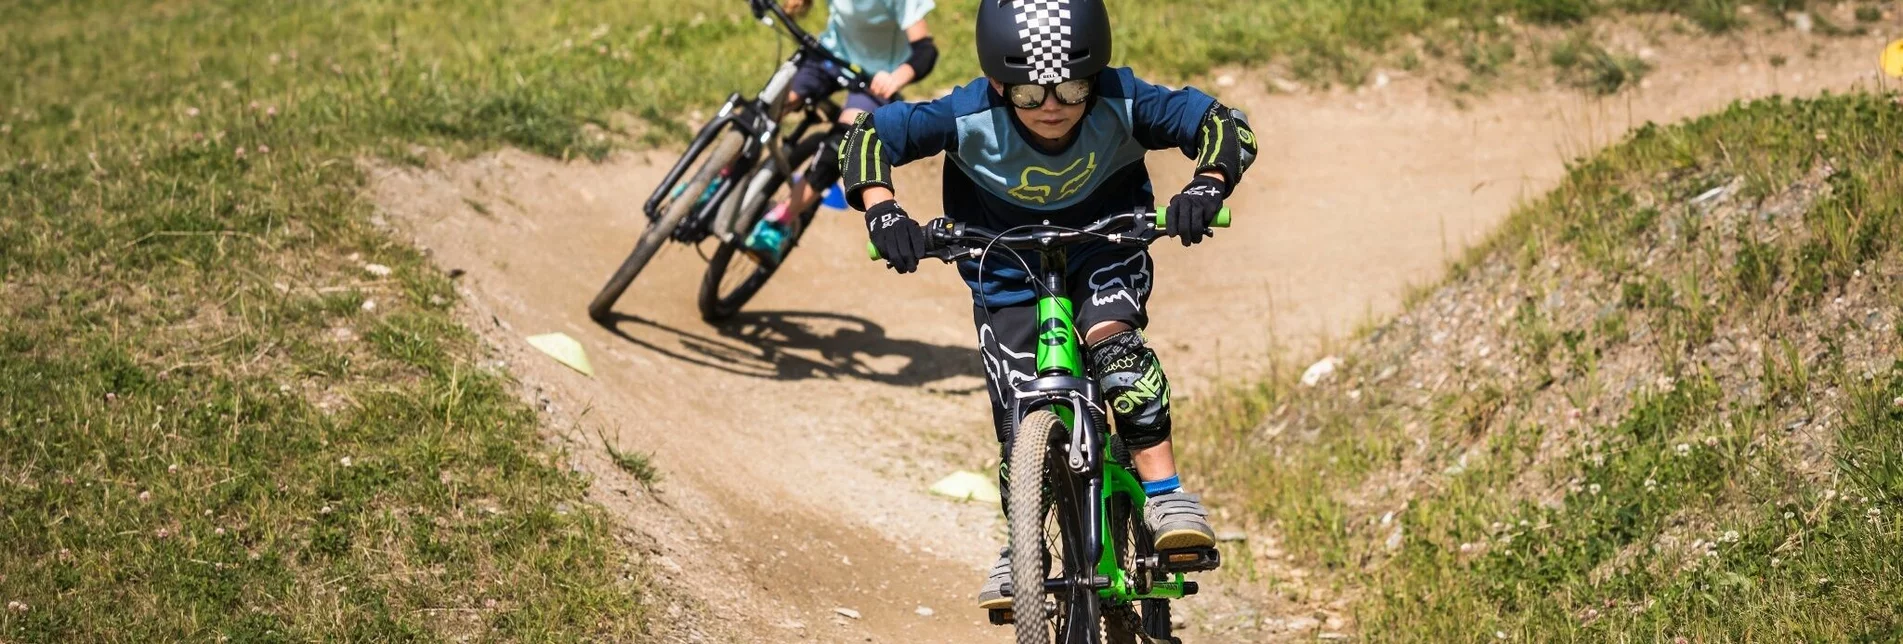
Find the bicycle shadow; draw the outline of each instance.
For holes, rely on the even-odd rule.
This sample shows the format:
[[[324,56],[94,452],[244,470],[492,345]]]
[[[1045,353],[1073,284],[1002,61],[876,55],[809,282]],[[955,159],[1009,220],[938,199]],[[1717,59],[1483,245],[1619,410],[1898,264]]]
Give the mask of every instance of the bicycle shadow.
[[[916,387],[963,376],[975,378],[972,382],[934,390],[945,393],[962,394],[984,391],[980,359],[974,347],[946,346],[890,337],[883,326],[860,317],[830,313],[791,311],[744,312],[716,327],[717,338],[671,327],[636,315],[614,313],[605,328],[631,344],[666,357],[738,375],[787,381],[817,378],[851,378],[887,384]],[[644,338],[630,330],[655,330],[673,338],[675,347]]]

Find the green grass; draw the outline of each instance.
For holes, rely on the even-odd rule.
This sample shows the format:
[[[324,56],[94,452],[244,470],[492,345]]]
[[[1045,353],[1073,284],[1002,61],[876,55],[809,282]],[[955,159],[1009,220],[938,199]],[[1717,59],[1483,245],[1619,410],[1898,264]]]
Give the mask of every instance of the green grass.
[[[1549,62],[1559,70],[1561,80],[1599,95],[1615,94],[1626,87],[1636,85],[1650,70],[1650,65],[1634,55],[1613,53],[1590,41],[1583,32],[1556,43],[1549,54]]]
[[[603,446],[613,463],[620,469],[630,475],[645,488],[652,490],[662,477],[660,470],[650,461],[650,455],[644,453],[623,451],[617,448],[603,436],[598,436],[603,442]]]
[[[614,541],[607,516],[583,499],[588,479],[538,437],[537,420],[450,314],[455,290],[420,254],[372,227],[356,159],[368,153],[404,158],[414,143],[464,151],[513,144],[555,156],[599,156],[610,144],[590,133],[639,95],[708,97],[704,83],[654,87],[641,70],[663,54],[637,44],[740,33],[722,17],[688,28],[694,7],[673,3],[226,2],[176,3],[11,3],[0,9],[0,63],[12,71],[0,99],[0,399],[0,601],[0,638],[9,641],[142,640],[153,641],[484,638],[518,640],[633,639],[644,631],[645,568]],[[595,26],[612,23],[615,49],[602,54]],[[682,25],[641,36],[646,16]],[[714,70],[726,64],[687,61],[681,68]]]
[[[1903,114],[1887,96],[1859,95],[1760,101],[1671,127],[1647,126],[1616,147],[1578,163],[1554,192],[1516,212],[1494,237],[1463,260],[1448,283],[1410,299],[1410,309],[1357,342],[1335,383],[1310,390],[1279,379],[1204,404],[1197,425],[1234,428],[1185,445],[1190,460],[1222,463],[1211,485],[1236,495],[1334,588],[1352,589],[1361,633],[1371,639],[1556,641],[1622,639],[1892,641],[1903,635],[1903,521],[1903,339],[1897,267],[1903,264],[1903,167],[1896,164]],[[1490,359],[1454,353],[1430,338],[1444,328],[1462,342],[1496,346]],[[1388,550],[1385,512],[1406,529],[1399,549]]]

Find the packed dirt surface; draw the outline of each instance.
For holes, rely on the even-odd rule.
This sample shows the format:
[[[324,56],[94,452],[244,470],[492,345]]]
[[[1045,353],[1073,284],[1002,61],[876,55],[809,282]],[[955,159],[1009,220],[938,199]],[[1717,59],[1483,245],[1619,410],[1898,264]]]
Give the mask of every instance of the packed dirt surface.
[[[583,308],[646,225],[639,206],[673,161],[669,152],[626,154],[605,163],[563,163],[515,150],[423,169],[378,167],[371,192],[382,213],[448,269],[459,270],[471,324],[489,339],[581,467],[598,477],[592,496],[623,523],[630,546],[648,553],[670,605],[656,607],[658,635],[682,641],[1006,641],[1009,632],[986,625],[971,600],[1003,537],[995,506],[954,502],[927,494],[928,484],[953,470],[990,468],[996,460],[965,288],[949,267],[933,264],[905,277],[865,260],[859,215],[826,210],[781,272],[734,322],[718,327],[701,322],[694,301],[704,264],[694,250],[673,245],[650,265],[619,304],[620,321],[606,329],[589,320]],[[1518,201],[1539,195],[1562,176],[1565,161],[1614,141],[1631,126],[1700,114],[1740,98],[1844,89],[1873,75],[1877,40],[1787,35],[1659,44],[1649,84],[1628,94],[1594,100],[1569,89],[1500,92],[1457,105],[1426,80],[1393,73],[1381,88],[1272,94],[1256,72],[1233,72],[1242,81],[1198,83],[1249,113],[1263,143],[1261,158],[1232,201],[1237,225],[1194,249],[1159,244],[1151,334],[1186,407],[1220,378],[1252,377],[1277,352],[1307,355],[1367,318],[1393,313],[1407,286],[1437,280],[1446,260],[1486,235]],[[1229,545],[1230,571],[1204,577],[1205,594],[1178,604],[1189,641],[1251,641],[1352,628],[1352,616],[1326,593],[1293,590],[1304,573],[1279,559],[1273,534]],[[527,348],[523,336],[566,332],[587,347],[597,373],[586,378]],[[939,165],[931,161],[900,170],[900,197],[921,220],[936,215]],[[664,478],[650,490],[616,469],[602,443],[651,456]],[[1152,155],[1152,173],[1164,194],[1188,176],[1188,162],[1171,152]],[[1195,489],[1197,463],[1188,462],[1185,481]]]

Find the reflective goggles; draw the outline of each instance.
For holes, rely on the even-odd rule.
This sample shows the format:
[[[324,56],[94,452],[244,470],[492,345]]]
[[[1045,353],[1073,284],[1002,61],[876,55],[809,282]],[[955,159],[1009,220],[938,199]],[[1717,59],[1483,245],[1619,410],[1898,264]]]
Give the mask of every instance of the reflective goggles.
[[[1075,79],[1054,84],[1026,84],[1006,86],[1005,93],[1009,101],[1015,106],[1022,109],[1036,109],[1042,106],[1047,96],[1054,94],[1057,102],[1063,105],[1076,105],[1085,102],[1091,95],[1093,88],[1091,79]]]

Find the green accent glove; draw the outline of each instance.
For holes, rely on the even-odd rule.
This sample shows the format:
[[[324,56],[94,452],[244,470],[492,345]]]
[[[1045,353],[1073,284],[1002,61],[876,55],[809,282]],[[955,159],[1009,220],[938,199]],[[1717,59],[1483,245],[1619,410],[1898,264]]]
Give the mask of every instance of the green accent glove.
[[[1170,200],[1170,210],[1176,215],[1166,219],[1163,227],[1167,235],[1179,238],[1185,247],[1201,242],[1222,209],[1226,188],[1222,180],[1198,174],[1182,191]]]

